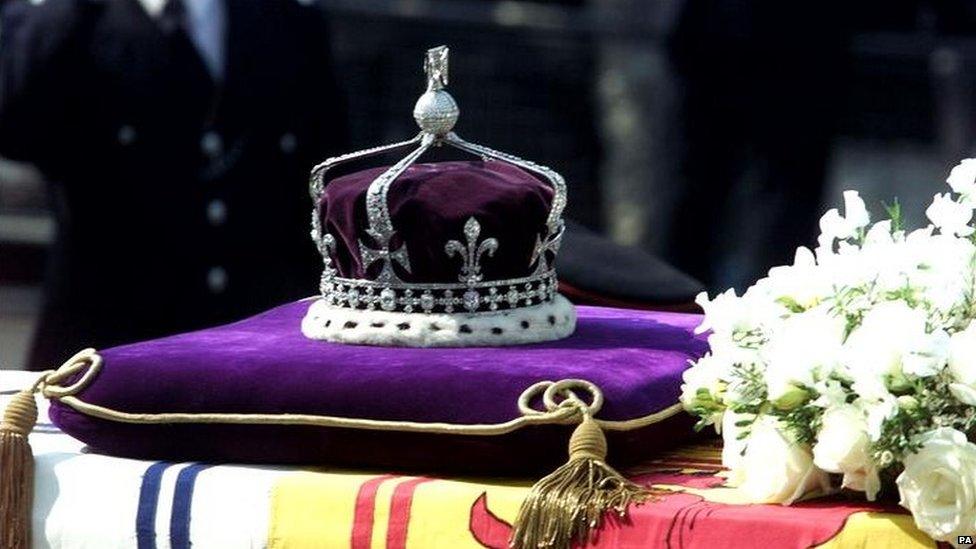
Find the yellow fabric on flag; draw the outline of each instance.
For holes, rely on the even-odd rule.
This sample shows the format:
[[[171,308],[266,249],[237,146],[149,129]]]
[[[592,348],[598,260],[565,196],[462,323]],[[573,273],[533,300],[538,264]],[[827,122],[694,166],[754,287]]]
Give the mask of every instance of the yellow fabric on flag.
[[[909,549],[928,549],[938,547],[934,541],[916,527],[910,515],[869,512],[860,512],[849,516],[842,530],[833,538],[817,547],[823,549],[886,548]]]
[[[345,547],[349,546],[354,518],[356,497],[363,483],[377,476],[373,474],[325,473],[310,471],[302,471],[284,477],[278,481],[272,493],[271,514],[268,542],[268,549],[311,549]]]
[[[418,486],[414,496],[406,549],[422,549],[434,547],[448,547],[460,549],[483,549],[483,545],[477,542],[470,529],[472,505],[482,494],[486,494],[488,506],[491,512],[510,525],[518,514],[519,506],[530,488],[528,483],[505,484],[495,480],[482,483],[474,481],[451,481],[443,480],[431,482]]]

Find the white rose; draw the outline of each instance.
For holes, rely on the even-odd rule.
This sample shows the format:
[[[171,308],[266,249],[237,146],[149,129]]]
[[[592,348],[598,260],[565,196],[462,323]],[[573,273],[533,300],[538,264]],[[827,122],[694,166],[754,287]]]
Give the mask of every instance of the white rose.
[[[784,433],[776,420],[767,416],[756,421],[746,442],[746,449],[738,468],[732,474],[740,480],[738,487],[752,503],[780,503],[788,505],[806,494],[818,489],[825,491],[829,490],[829,480],[827,474],[815,466],[809,449],[793,441]]]
[[[813,448],[814,464],[826,472],[843,474],[842,487],[865,492],[868,500],[873,502],[880,488],[880,480],[877,469],[869,453],[870,441],[867,431],[867,421],[863,411],[852,405],[846,404],[825,410],[822,420],[822,425],[817,437],[817,441]]]
[[[946,181],[955,192],[967,197],[976,198],[976,159],[963,159],[959,164],[952,169]]]
[[[726,411],[721,421],[721,433],[723,441],[722,456],[722,465],[731,472],[726,484],[733,486],[738,486],[744,481],[741,477],[743,456],[746,446],[746,440],[740,438],[743,428],[736,425],[738,421],[748,419],[749,415],[737,414],[731,411]]]
[[[973,233],[974,229],[968,225],[973,215],[973,206],[953,201],[949,193],[935,194],[932,203],[926,210],[926,215],[933,224],[938,227],[941,233],[959,236],[967,236]]]
[[[952,428],[940,428],[921,436],[922,447],[917,453],[909,455],[904,461],[905,469],[896,480],[901,498],[900,504],[911,512],[917,526],[935,540],[955,543],[958,535],[972,535],[976,530],[976,445],[968,441],[964,434]]]

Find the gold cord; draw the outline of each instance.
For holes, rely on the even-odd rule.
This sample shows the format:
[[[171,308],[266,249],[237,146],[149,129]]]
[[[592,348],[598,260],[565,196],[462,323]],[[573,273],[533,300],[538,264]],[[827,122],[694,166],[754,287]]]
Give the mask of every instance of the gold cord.
[[[34,385],[46,398],[58,401],[88,416],[124,423],[143,424],[184,424],[189,423],[287,425],[302,425],[369,430],[488,436],[505,434],[530,425],[580,423],[583,411],[592,416],[598,412],[603,402],[602,391],[594,384],[585,380],[571,379],[556,381],[541,381],[529,387],[520,395],[517,404],[522,415],[505,422],[489,424],[456,424],[440,422],[391,421],[308,414],[184,413],[136,413],[121,411],[87,402],[76,396],[95,379],[103,365],[102,357],[93,349],[85,349],[72,357],[56,370],[45,372]],[[680,412],[682,408],[678,403],[655,413],[633,419],[620,421],[593,420],[601,429],[614,431],[631,430],[657,423]],[[68,386],[60,386],[63,381],[83,371],[80,378]],[[545,410],[532,408],[531,402],[541,397]],[[591,401],[588,405],[575,391],[581,390],[589,394]]]

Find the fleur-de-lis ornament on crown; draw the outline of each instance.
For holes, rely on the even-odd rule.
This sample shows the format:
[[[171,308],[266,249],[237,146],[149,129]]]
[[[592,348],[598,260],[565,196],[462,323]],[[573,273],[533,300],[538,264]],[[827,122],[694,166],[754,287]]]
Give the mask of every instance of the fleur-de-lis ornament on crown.
[[[457,240],[449,240],[445,246],[445,251],[450,258],[460,254],[462,261],[461,273],[457,279],[470,286],[482,280],[480,258],[487,253],[489,257],[493,256],[499,245],[496,238],[488,238],[478,243],[481,230],[480,223],[473,217],[469,217],[464,226],[464,233],[466,241],[466,246]]]

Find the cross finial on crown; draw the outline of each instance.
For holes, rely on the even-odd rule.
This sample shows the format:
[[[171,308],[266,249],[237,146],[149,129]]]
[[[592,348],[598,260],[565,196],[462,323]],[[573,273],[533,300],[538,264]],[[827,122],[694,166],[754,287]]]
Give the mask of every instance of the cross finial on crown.
[[[427,77],[427,90],[439,90],[448,85],[448,62],[449,48],[446,46],[438,46],[427,50],[424,63],[424,70]]]

